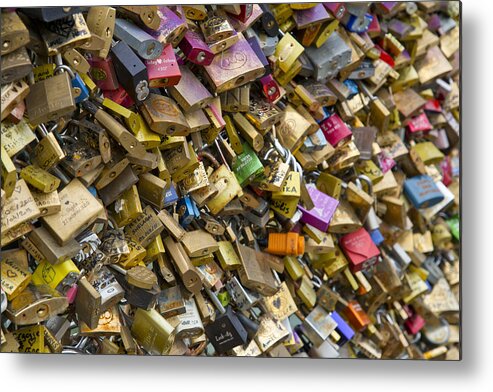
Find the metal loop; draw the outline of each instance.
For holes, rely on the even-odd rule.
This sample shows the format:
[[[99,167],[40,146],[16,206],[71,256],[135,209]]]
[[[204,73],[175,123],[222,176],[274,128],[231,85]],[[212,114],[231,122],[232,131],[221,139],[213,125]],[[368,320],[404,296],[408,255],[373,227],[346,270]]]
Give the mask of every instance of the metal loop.
[[[58,74],[56,73],[60,70],[64,70],[70,75],[71,79],[75,79],[75,75],[71,68],[65,65],[59,65],[55,68],[54,73],[54,74]]]

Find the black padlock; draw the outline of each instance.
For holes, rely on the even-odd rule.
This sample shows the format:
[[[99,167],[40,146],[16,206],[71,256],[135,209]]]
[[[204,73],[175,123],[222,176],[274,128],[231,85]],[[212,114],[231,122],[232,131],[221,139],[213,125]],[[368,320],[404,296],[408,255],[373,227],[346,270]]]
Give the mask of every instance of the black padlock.
[[[122,86],[129,95],[136,101],[144,101],[149,94],[149,85],[147,68],[143,62],[125,42],[119,40],[111,49],[111,55],[113,60],[113,64],[119,81]]]
[[[247,341],[248,333],[237,316],[229,306],[224,313],[217,316],[215,321],[205,326],[205,332],[211,343],[219,354],[223,354],[240,345],[244,345]]]
[[[259,4],[259,5],[263,12],[260,19],[260,23],[268,36],[273,37],[277,36],[279,31],[279,26],[270,9],[268,4]]]

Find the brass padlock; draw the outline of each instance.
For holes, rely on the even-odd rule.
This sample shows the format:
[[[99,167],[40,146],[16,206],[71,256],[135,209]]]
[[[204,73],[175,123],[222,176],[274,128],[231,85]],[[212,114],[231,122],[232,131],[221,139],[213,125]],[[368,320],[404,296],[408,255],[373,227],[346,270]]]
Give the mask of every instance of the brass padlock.
[[[65,244],[76,235],[86,228],[95,220],[97,216],[103,212],[103,207],[97,199],[76,179],[73,179],[59,194],[62,209],[59,213],[52,215],[43,217],[42,219],[46,226],[55,237],[60,246]]]
[[[23,80],[19,80],[14,82],[2,85],[1,88],[1,119],[3,121],[15,107],[29,95],[30,89],[29,85]]]
[[[163,242],[168,253],[171,257],[179,275],[181,277],[185,287],[188,290],[194,293],[199,292],[202,287],[202,280],[199,273],[191,263],[181,243],[175,242],[171,237],[167,237]]]
[[[65,154],[53,133],[48,133],[36,146],[34,149],[33,163],[40,167],[41,169],[48,170],[54,166],[63,159],[65,158]]]
[[[46,285],[34,286],[36,285],[30,285],[10,302],[6,313],[7,317],[17,325],[25,325],[43,322],[49,318],[65,312],[68,306],[67,298],[61,295],[55,290]]]
[[[41,37],[45,43],[49,55],[55,55],[64,51],[81,45],[89,40],[91,36],[91,34],[82,13],[75,13],[68,16],[64,19],[56,20],[39,26],[39,30]],[[61,28],[65,24],[65,29]]]
[[[81,248],[80,244],[76,240],[72,239],[66,244],[62,246],[60,246],[52,235],[43,227],[39,227],[32,231],[27,237],[27,238],[39,251],[43,258],[38,261],[47,260],[50,264],[55,265],[61,263],[70,258],[75,257]]]
[[[16,168],[12,161],[5,150],[2,145],[0,147],[2,168],[1,166],[2,184],[3,188],[1,189],[4,191],[7,198],[11,196],[15,189],[17,181],[17,175]]]
[[[25,181],[22,179],[16,183],[11,196],[7,200],[2,210],[1,219],[1,230],[7,232],[22,224],[37,218],[41,213]]]
[[[29,75],[32,70],[32,64],[27,52],[27,50],[23,47],[22,47],[8,54],[1,56],[0,67],[1,65],[2,71],[1,79],[2,84],[7,84],[16,81],[25,77]]]
[[[15,12],[2,12],[0,16],[1,18],[1,50],[0,52],[2,57],[28,44],[30,39],[28,30],[17,13]]]
[[[26,102],[28,117],[31,124],[36,125],[50,121],[55,120],[64,115],[72,113],[76,108],[70,76],[68,72],[62,72],[44,80],[42,80],[30,86],[30,92],[26,98]]]
[[[187,136],[190,132],[190,128],[186,119],[176,103],[170,98],[151,93],[148,98],[143,102],[142,109],[142,114],[152,130],[162,135],[179,136]]]
[[[31,280],[31,275],[29,271],[25,270],[17,265],[12,259],[3,259],[1,262],[1,287],[7,296],[7,299],[10,301],[14,299],[27,287]]]
[[[132,327],[132,334],[141,345],[150,353],[156,355],[167,355],[171,349],[175,336],[175,329],[156,310],[152,309],[151,310],[137,309]]]
[[[125,233],[128,237],[133,239],[144,247],[147,247],[154,239],[157,236],[164,230],[164,227],[160,220],[149,205],[144,208],[142,213],[137,216],[132,222],[125,226]]]
[[[225,165],[221,165],[218,169],[215,170],[209,178],[210,182],[214,185],[218,192],[216,196],[210,199],[206,204],[212,214],[215,215],[219,213],[227,204],[242,192],[242,190],[233,172],[230,171]]]

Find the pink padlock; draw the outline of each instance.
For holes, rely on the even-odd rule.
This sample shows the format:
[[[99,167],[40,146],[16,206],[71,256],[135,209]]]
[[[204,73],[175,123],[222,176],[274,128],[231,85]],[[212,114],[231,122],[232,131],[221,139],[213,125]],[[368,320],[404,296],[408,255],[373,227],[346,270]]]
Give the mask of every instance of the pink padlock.
[[[409,334],[414,335],[418,333],[424,326],[425,325],[425,321],[419,314],[415,313],[405,321],[404,324],[406,330]]]
[[[427,117],[425,113],[421,113],[421,114],[410,119],[407,125],[409,130],[409,132],[413,133],[418,132],[425,132],[430,130],[433,128]]]
[[[65,293],[68,303],[70,304],[74,303],[77,294],[78,288],[77,284],[74,284],[67,290],[66,295]]]
[[[320,123],[320,127],[322,130],[328,142],[335,148],[340,142],[350,139],[352,135],[351,131],[337,114],[332,114],[331,116],[325,119]]]
[[[167,44],[164,48],[161,56],[156,59],[149,60],[145,60],[145,64],[147,69],[150,87],[157,88],[173,86],[179,83],[181,77],[181,73],[179,67],[178,62],[171,44]]]
[[[190,62],[194,63],[199,65],[206,66],[211,64],[213,60],[215,55],[204,40],[202,36],[197,32],[188,29],[183,38],[178,45],[185,55]]]

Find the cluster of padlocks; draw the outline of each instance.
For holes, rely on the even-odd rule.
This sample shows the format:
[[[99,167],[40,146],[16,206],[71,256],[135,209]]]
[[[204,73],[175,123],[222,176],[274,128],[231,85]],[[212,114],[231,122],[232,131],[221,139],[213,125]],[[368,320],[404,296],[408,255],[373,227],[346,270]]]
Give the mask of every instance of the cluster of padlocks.
[[[460,343],[459,272],[460,239],[459,180],[460,118],[460,9],[458,1],[390,2],[8,8],[1,9],[1,352],[405,359],[458,359]]]

